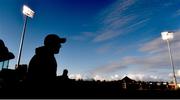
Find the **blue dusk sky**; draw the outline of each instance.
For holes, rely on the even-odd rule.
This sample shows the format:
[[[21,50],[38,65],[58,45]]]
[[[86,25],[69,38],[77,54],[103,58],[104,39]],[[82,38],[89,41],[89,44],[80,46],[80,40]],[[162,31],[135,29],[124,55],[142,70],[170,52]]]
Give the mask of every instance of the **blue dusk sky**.
[[[43,45],[43,41],[45,36],[52,33],[67,38],[67,42],[63,44],[59,54],[55,55],[58,65],[57,75],[61,75],[64,69],[69,69],[69,77],[77,79],[81,78],[86,79],[107,80],[116,80],[121,79],[125,76],[129,76],[131,78],[136,80],[153,81],[167,81],[169,82],[173,80],[172,69],[169,58],[168,50],[166,42],[161,39],[161,31],[170,31],[174,32],[174,39],[170,41],[177,79],[180,83],[180,0],[0,0],[0,37],[11,52],[15,55],[14,59],[10,60],[9,68],[14,69],[17,61],[18,51],[21,33],[22,33],[24,18],[22,11],[23,4],[27,5],[36,12],[33,18],[28,18],[28,20],[22,54],[21,64],[28,64],[35,52],[35,48]]]

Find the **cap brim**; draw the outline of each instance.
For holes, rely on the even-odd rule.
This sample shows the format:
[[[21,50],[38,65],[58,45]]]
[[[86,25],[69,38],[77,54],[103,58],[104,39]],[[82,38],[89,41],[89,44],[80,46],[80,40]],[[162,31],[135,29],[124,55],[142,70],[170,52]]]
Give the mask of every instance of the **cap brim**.
[[[65,43],[66,42],[66,38],[60,38],[59,41],[61,43]]]

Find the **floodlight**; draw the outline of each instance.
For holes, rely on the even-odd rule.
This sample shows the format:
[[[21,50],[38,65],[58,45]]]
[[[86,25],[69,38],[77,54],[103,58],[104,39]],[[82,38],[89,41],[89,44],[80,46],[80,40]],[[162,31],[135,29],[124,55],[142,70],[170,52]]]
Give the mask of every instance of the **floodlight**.
[[[173,32],[169,32],[165,31],[166,32],[161,32],[162,39],[165,40],[169,40],[173,39]]]
[[[175,86],[176,89],[177,87],[177,81],[176,77],[175,72],[174,64],[171,51],[170,44],[169,42],[171,41],[168,41],[173,39],[173,32],[163,31],[165,32],[161,32],[162,39],[166,41],[167,41],[167,42],[169,53],[171,65],[173,69],[173,75]]]
[[[23,6],[23,14],[29,17],[33,18],[34,14],[34,11],[29,8],[28,6],[24,5]]]

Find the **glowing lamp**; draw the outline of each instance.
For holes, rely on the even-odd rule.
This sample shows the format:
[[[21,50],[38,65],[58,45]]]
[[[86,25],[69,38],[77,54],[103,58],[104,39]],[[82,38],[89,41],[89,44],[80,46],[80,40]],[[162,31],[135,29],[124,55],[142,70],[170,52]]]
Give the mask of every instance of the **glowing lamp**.
[[[33,18],[34,14],[34,11],[29,8],[28,6],[24,5],[23,6],[23,11],[22,11],[25,16],[26,16],[24,20],[23,31],[22,32],[20,44],[18,57],[17,62],[17,66],[16,67],[18,68],[20,64],[20,62],[22,50],[23,43],[25,35],[26,27],[28,17]]]
[[[23,14],[31,18],[33,18],[34,14],[34,11],[29,8],[28,6],[24,5],[23,6]]]
[[[168,41],[173,39],[173,32],[169,32],[165,31],[166,32],[161,32],[162,39],[167,41],[167,42],[169,53],[171,65],[173,69],[173,75],[175,86],[176,89],[177,87],[177,81],[176,77],[175,72],[174,64],[171,51],[170,44],[169,42],[171,41]]]
[[[173,32],[169,32],[165,31],[166,32],[161,32],[162,39],[165,40],[169,40],[173,39]]]

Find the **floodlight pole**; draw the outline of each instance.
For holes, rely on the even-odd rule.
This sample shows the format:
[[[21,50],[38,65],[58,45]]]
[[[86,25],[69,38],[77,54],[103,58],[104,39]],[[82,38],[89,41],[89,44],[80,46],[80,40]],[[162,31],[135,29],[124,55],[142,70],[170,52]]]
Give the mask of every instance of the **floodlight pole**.
[[[176,89],[177,85],[177,81],[175,73],[174,63],[173,60],[170,46],[170,42],[168,38],[167,41],[166,39],[168,47],[170,59],[172,68],[173,68],[173,75],[175,86]]]
[[[18,68],[20,64],[21,56],[22,52],[22,48],[24,40],[26,28],[28,15],[27,17],[25,14],[25,17],[24,22],[23,29],[21,37],[21,41],[20,44],[18,57],[17,64],[16,68]]]

